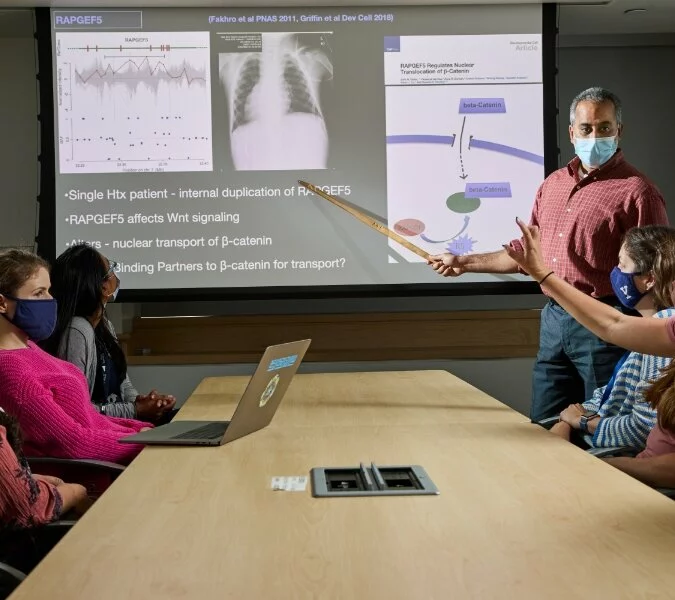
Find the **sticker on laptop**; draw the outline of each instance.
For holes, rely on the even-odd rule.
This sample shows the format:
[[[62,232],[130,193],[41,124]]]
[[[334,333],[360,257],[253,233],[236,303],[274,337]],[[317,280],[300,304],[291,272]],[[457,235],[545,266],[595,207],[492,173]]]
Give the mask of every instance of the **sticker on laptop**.
[[[280,380],[280,376],[277,372],[268,383],[263,393],[260,398],[259,405],[261,408],[265,406],[273,395],[276,390],[278,384]]]
[[[277,370],[289,367],[295,364],[296,360],[297,362],[298,354],[285,357],[274,359],[269,363],[267,370],[268,372]]]

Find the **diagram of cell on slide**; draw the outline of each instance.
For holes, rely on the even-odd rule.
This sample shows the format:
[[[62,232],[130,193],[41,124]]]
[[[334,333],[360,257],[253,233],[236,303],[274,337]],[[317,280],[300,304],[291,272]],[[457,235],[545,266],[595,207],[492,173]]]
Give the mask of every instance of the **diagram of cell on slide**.
[[[387,185],[388,223],[399,233],[432,254],[447,252],[457,255],[496,250],[515,236],[514,217],[529,218],[537,189],[544,177],[541,52],[539,35],[485,35],[481,36],[406,36],[385,38],[385,66]],[[421,258],[392,243],[389,262],[419,262]]]

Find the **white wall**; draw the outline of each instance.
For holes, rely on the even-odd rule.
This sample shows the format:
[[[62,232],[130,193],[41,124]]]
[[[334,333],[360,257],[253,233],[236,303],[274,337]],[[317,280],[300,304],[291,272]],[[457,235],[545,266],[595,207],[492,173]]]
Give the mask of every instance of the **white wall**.
[[[562,115],[560,131],[563,163],[571,157],[571,147],[567,142],[567,105],[576,92],[592,85],[602,85],[615,91],[624,100],[626,129],[623,144],[628,159],[655,181],[668,201],[672,220],[675,224],[675,179],[671,175],[670,139],[675,127],[675,114],[670,105],[675,94],[671,73],[675,58],[675,43],[670,36],[636,38],[596,36],[588,38],[566,38],[559,53],[559,95]],[[3,191],[0,201],[0,245],[32,244],[37,188],[37,134],[34,53],[30,20],[24,16],[0,30],[0,78],[3,84],[0,94],[0,157]],[[524,413],[528,411],[531,383],[532,359],[466,360],[409,362],[309,364],[302,366],[305,372],[444,368]],[[363,300],[314,302],[314,310],[333,312],[348,310],[433,310],[479,308],[529,308],[541,305],[541,297],[494,296],[479,298],[398,299],[376,302]],[[183,400],[205,375],[252,373],[252,365],[193,365],[180,367],[131,367],[130,374],[140,390],[159,387]],[[239,314],[252,311],[269,312],[269,303],[207,303],[201,304],[110,307],[115,324],[122,329],[134,314],[168,314]],[[297,303],[276,303],[282,312],[298,312]]]

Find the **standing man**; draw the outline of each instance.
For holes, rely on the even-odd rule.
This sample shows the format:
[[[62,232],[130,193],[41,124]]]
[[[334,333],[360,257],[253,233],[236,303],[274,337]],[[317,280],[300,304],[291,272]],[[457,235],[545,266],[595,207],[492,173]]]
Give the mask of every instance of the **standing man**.
[[[658,189],[642,174],[625,160],[618,143],[623,131],[621,104],[617,96],[604,88],[592,87],[578,94],[571,103],[569,133],[576,155],[570,163],[547,177],[538,190],[529,224],[539,226],[544,257],[555,273],[584,293],[621,309],[610,282],[610,272],[616,264],[623,235],[630,227],[654,224],[668,224],[664,201]],[[558,414],[571,403],[579,403],[591,397],[594,389],[608,383],[617,362],[624,350],[604,342],[580,325],[550,298],[541,314],[540,345],[533,373],[531,419],[536,422]],[[517,273],[518,266],[503,249],[493,253],[459,256],[444,254],[430,257],[429,263],[440,275],[456,277],[466,272],[491,273]],[[511,243],[519,246],[519,239]]]

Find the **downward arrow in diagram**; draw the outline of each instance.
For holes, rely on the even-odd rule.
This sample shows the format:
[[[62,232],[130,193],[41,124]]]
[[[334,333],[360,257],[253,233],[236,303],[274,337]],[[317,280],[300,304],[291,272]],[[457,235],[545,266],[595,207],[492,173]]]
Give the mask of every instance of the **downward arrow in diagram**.
[[[464,180],[469,176],[465,171],[463,163],[462,146],[463,138],[463,134],[466,118],[466,116],[464,116],[461,130],[460,134],[459,155],[460,159],[461,173],[460,178]]]

